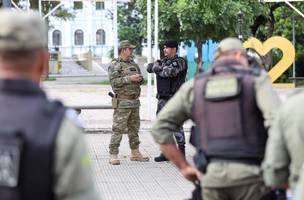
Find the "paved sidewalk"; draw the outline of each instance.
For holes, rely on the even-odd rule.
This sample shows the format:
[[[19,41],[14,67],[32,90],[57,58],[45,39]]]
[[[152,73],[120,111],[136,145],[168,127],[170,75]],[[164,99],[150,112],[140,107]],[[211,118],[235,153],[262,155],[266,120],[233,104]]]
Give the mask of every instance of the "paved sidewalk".
[[[180,200],[186,199],[191,196],[191,192],[194,188],[191,183],[184,179],[177,169],[169,162],[165,162],[157,163],[153,161],[153,157],[159,155],[158,146],[153,141],[149,133],[145,132],[140,132],[140,138],[141,142],[140,147],[141,152],[151,158],[150,162],[138,162],[130,161],[130,150],[128,144],[127,135],[124,135],[121,145],[119,157],[121,160],[121,165],[113,166],[108,163],[108,158],[109,154],[108,150],[108,146],[111,134],[87,134],[86,138],[89,145],[89,149],[93,162],[93,172],[95,176],[97,188],[104,197],[108,200],[118,200],[122,199],[127,200],[141,200],[145,199],[150,200]],[[187,156],[190,160],[194,151],[192,147],[187,148]]]
[[[153,121],[148,120],[146,91],[146,87],[142,86],[141,104],[142,104],[140,112],[141,118],[140,139],[141,141],[140,148],[142,152],[150,157],[151,161],[143,163],[139,162],[131,162],[129,159],[130,152],[127,135],[124,135],[120,149],[121,166],[113,166],[108,163],[108,147],[111,135],[112,116],[113,110],[86,110],[81,113],[80,118],[87,132],[86,137],[89,150],[93,163],[93,171],[95,178],[97,187],[101,195],[107,200],[166,200],[170,199],[175,200],[183,200],[191,197],[191,192],[194,188],[192,184],[183,178],[174,165],[169,162],[156,163],[152,159],[159,154],[159,147],[154,142],[149,132],[149,130]],[[61,84],[57,82],[46,82],[42,85],[46,90],[49,97],[55,99],[60,99],[67,105],[99,105],[110,104],[111,99],[106,95],[110,90],[110,86],[98,85],[66,84]],[[193,147],[187,144],[186,150],[187,158],[191,163],[194,152]],[[293,90],[277,90],[280,96],[284,101]],[[184,125],[185,130],[189,130],[192,122],[188,122]],[[154,106],[157,101],[153,100]],[[189,137],[188,131],[185,136]],[[155,105],[153,110],[156,110]]]
[[[153,158],[159,155],[159,147],[154,142],[149,132],[152,122],[148,119],[146,93],[146,87],[142,88],[141,104],[142,104],[140,112],[141,116],[140,141],[140,149],[142,153],[150,157],[150,162],[134,162],[130,161],[130,152],[127,134],[123,135],[123,139],[121,143],[119,158],[121,159],[121,165],[117,166],[113,166],[108,163],[109,159],[109,151],[108,147],[111,135],[112,115],[114,110],[83,110],[80,116],[80,118],[87,132],[86,137],[89,150],[93,163],[93,173],[95,177],[97,188],[101,195],[107,200],[166,200],[170,199],[175,200],[183,200],[189,198],[194,187],[191,183],[184,179],[175,166],[169,162],[155,163]],[[110,99],[107,94],[111,86],[97,85],[67,84],[59,84],[56,82],[46,82],[43,86],[46,90],[49,97],[55,99],[60,99],[67,105],[99,105],[110,104]],[[191,163],[191,159],[194,152],[193,147],[187,145],[186,150],[187,157]],[[192,123],[187,123],[184,129],[188,130]],[[185,134],[189,138],[189,132]]]

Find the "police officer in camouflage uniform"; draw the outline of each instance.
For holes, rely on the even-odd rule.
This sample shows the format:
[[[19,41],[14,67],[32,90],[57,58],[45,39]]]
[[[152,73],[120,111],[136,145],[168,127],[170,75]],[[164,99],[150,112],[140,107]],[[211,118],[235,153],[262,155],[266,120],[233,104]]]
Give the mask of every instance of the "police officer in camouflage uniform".
[[[140,85],[143,84],[144,80],[141,74],[139,66],[133,61],[132,56],[133,50],[135,47],[129,41],[125,40],[120,42],[119,47],[119,58],[113,59],[108,69],[109,77],[114,94],[112,98],[112,105],[114,109],[112,131],[111,141],[109,146],[110,152],[110,164],[115,165],[119,165],[120,163],[118,156],[120,143],[122,139],[122,134],[127,130],[129,141],[129,145],[131,149],[131,154],[130,161],[149,161],[149,158],[142,155],[139,151],[139,145],[140,143],[138,133],[140,125],[140,118],[139,113],[140,101],[139,99],[141,90]]]
[[[278,114],[269,132],[269,137],[267,143],[265,155],[265,159],[263,163],[263,174],[266,185],[274,187],[284,187],[288,186],[291,190],[293,192],[299,179],[304,160],[304,122],[303,124],[304,116],[303,110],[304,100],[304,92],[299,90],[290,96],[279,109]]]
[[[251,68],[241,41],[235,38],[227,38],[220,42],[216,53],[212,71],[200,74],[194,81],[186,82],[170,100],[159,114],[151,132],[156,142],[160,144],[161,151],[176,165],[187,179],[194,182],[201,180],[203,200],[222,200],[231,199],[254,200],[259,199],[267,190],[263,183],[260,165],[264,155],[264,150],[267,137],[267,131],[273,120],[276,110],[279,105],[279,99],[272,87],[271,82],[266,72],[260,67]],[[179,128],[182,123],[191,118],[197,126],[193,132],[198,155],[197,163],[200,168],[204,157],[208,162],[207,169],[200,171],[188,163],[176,147],[173,135]]]
[[[0,200],[61,200],[68,199],[73,200],[86,199],[95,200],[100,199],[95,188],[90,169],[90,159],[85,146],[83,129],[78,125],[76,112],[67,109],[58,102],[52,102],[47,99],[46,95],[39,86],[40,77],[48,64],[49,55],[47,48],[47,28],[37,13],[8,10],[0,10],[0,110]]]
[[[150,73],[155,73],[157,80],[157,97],[158,101],[157,108],[157,114],[162,109],[169,100],[176,92],[185,81],[186,76],[187,72],[187,65],[185,60],[181,57],[177,56],[178,45],[177,41],[173,40],[167,40],[164,44],[164,52],[165,58],[158,60],[153,63],[148,64],[147,71]],[[185,157],[185,136],[182,125],[179,130],[175,134],[175,138],[179,149]],[[167,158],[162,154],[154,159],[156,162],[167,161]]]

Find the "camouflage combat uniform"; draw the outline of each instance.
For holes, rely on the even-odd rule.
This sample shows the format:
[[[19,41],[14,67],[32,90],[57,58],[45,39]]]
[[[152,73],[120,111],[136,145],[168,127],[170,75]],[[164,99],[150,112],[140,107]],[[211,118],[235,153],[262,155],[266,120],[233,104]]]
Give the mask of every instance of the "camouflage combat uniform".
[[[140,102],[139,98],[141,90],[140,87],[144,80],[142,79],[141,83],[132,82],[129,76],[135,74],[141,74],[139,66],[132,60],[130,61],[125,61],[119,58],[117,59],[113,59],[111,64],[108,69],[109,73],[109,77],[111,84],[113,90],[117,99],[113,103],[114,112],[113,117],[112,134],[110,143],[109,148],[110,150],[110,154],[119,154],[119,149],[120,143],[122,139],[122,134],[127,131],[129,139],[129,145],[132,150],[137,149],[140,143],[138,133],[140,125],[140,119],[139,112]]]

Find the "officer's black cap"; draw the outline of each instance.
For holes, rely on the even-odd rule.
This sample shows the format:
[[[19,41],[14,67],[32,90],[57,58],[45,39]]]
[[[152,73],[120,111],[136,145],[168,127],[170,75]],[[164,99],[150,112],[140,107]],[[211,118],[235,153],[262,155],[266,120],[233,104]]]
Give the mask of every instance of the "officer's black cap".
[[[164,42],[164,46],[167,47],[172,48],[176,48],[177,50],[178,46],[178,42],[174,40],[168,40]]]

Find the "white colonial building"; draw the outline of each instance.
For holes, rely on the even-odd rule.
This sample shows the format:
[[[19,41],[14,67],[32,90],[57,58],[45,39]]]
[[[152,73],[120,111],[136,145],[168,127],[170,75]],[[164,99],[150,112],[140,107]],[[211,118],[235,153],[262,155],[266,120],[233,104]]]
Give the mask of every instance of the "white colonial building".
[[[64,1],[63,6],[65,8],[75,15],[75,18],[65,21],[51,16],[49,17],[50,27],[48,34],[49,40],[49,46],[51,50],[60,50],[63,57],[71,57],[79,54],[80,53],[87,53],[90,49],[95,57],[107,57],[108,52],[111,50],[114,44],[113,23],[113,0],[96,1],[92,0],[88,1],[78,1],[70,0],[68,1]]]

